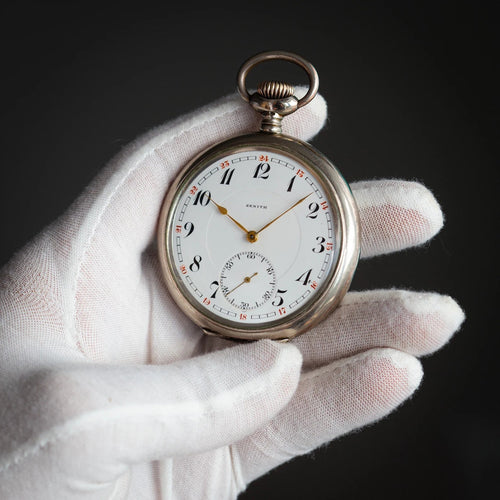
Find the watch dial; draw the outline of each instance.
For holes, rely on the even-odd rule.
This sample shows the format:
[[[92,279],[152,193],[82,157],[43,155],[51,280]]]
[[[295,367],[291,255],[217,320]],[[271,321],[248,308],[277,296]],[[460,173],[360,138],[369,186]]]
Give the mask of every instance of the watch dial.
[[[170,251],[171,266],[177,274],[177,280],[193,302],[227,321],[251,325],[266,323],[281,319],[295,312],[313,298],[327,277],[337,258],[337,247],[334,210],[318,177],[308,167],[281,153],[260,150],[242,152],[226,156],[197,170],[187,186],[175,199],[166,236]]]

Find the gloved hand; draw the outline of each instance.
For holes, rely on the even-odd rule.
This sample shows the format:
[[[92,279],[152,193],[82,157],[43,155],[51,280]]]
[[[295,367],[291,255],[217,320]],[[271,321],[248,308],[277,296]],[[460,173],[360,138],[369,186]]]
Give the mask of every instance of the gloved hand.
[[[17,253],[0,272],[0,499],[20,499],[224,499],[236,497],[250,481],[285,461],[390,413],[416,390],[423,374],[417,357],[440,349],[462,322],[463,312],[451,298],[433,293],[419,293],[393,289],[348,293],[340,307],[318,327],[287,344],[265,340],[241,345],[204,336],[177,308],[164,287],[155,249],[155,226],[163,196],[174,175],[198,150],[230,136],[257,129],[257,115],[238,97],[232,96],[152,131],[122,151],[64,214]],[[362,228],[362,258],[423,244],[442,227],[442,213],[431,193],[419,183],[380,179],[351,185],[360,209]],[[308,140],[321,129],[326,117],[326,102],[318,95],[312,103],[284,120],[284,132]]]

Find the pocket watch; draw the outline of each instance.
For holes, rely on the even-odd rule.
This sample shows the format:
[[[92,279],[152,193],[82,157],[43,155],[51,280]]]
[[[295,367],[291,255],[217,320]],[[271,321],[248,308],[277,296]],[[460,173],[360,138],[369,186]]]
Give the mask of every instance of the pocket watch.
[[[207,334],[233,339],[254,340],[265,338],[285,341],[307,331],[327,316],[339,303],[349,288],[359,258],[360,234],[358,210],[349,186],[331,162],[312,145],[281,133],[282,118],[310,102],[317,93],[319,81],[315,68],[305,59],[289,52],[274,51],[257,54],[246,61],[239,70],[237,84],[240,94],[262,117],[260,131],[228,139],[200,153],[181,170],[166,193],[158,222],[158,247],[161,266],[167,288],[179,307]],[[301,98],[294,97],[294,88],[285,82],[267,81],[260,83],[257,91],[250,94],[246,86],[247,74],[259,63],[278,59],[297,64],[306,72],[309,82],[307,93]]]

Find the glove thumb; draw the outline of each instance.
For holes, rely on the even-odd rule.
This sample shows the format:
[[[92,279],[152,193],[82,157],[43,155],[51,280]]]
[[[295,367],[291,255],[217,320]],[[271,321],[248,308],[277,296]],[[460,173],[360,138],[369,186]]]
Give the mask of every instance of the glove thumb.
[[[12,428],[23,429],[24,435],[13,441],[19,445],[0,462],[0,498],[43,498],[88,499],[114,494],[126,478],[130,465],[164,458],[198,454],[235,442],[250,434],[274,417],[290,400],[296,389],[300,376],[301,354],[294,346],[265,340],[234,347],[164,366],[73,366],[40,374],[24,385],[24,398],[31,397],[31,414],[14,416],[16,425]]]

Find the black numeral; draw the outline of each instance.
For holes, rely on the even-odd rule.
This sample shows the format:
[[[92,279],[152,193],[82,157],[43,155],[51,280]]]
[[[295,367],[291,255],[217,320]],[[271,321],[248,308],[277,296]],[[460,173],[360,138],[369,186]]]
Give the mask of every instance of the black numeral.
[[[282,290],[278,289],[276,293],[276,297],[275,299],[272,303],[273,306],[279,307],[284,303],[284,299],[282,295],[278,295],[281,294],[283,294],[287,292],[287,290]]]
[[[211,296],[211,298],[216,298],[217,291],[219,290],[219,283],[218,281],[214,281],[210,284],[210,288],[213,289],[215,288],[215,290]]]
[[[323,244],[325,243],[326,239],[323,237],[318,236],[317,238],[316,236],[316,240],[318,243],[318,245],[311,250],[316,253],[320,253],[324,251],[325,250],[325,246]]]
[[[269,177],[269,173],[271,168],[269,164],[267,163],[260,163],[256,168],[254,173],[253,178],[257,178],[266,179]]]
[[[307,285],[310,281],[310,275],[312,271],[312,269],[309,269],[309,270],[305,272],[295,280],[303,284],[303,285]]]
[[[292,190],[292,188],[296,178],[296,176],[293,176],[291,179],[287,189],[287,192],[291,192]]]
[[[231,169],[229,170],[225,170],[221,180],[220,184],[227,185],[229,185],[231,181],[235,169]]]
[[[191,222],[186,222],[184,225],[184,229],[189,232],[184,236],[185,238],[191,235],[194,230],[194,224]]]
[[[195,257],[194,255],[193,262],[189,265],[189,269],[193,272],[197,272],[200,268],[200,262],[202,261],[202,257],[198,255],[196,255]]]
[[[196,195],[193,205],[201,204],[199,205],[204,206],[205,206],[209,203],[211,198],[211,194],[210,191],[199,191]]]
[[[308,209],[309,207],[310,212],[307,216],[308,218],[315,219],[317,218],[317,212],[318,212],[320,207],[319,207],[318,203],[312,202],[314,203],[310,203]]]

